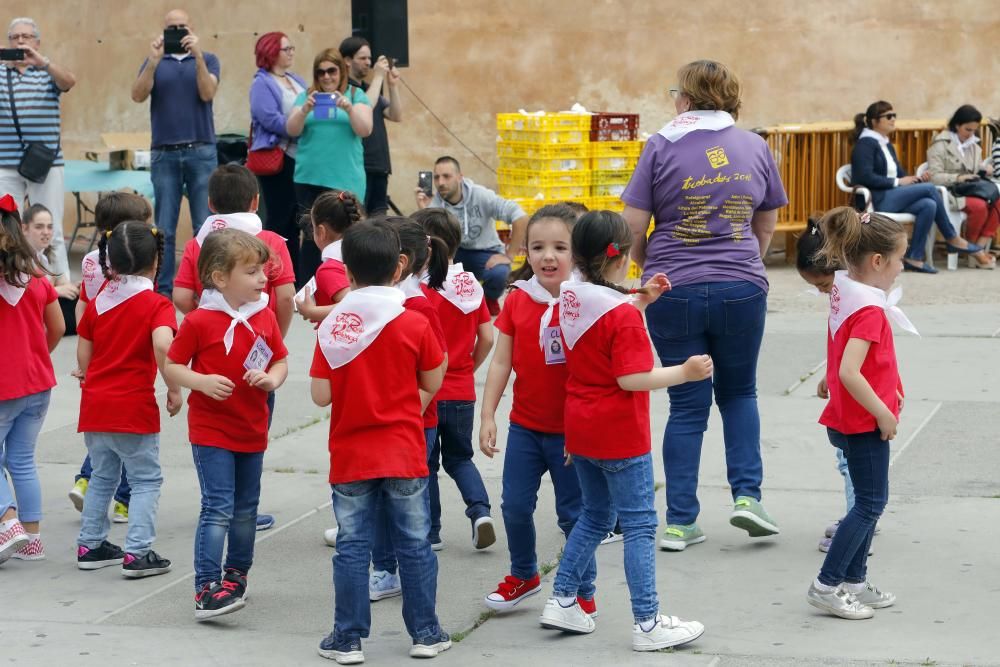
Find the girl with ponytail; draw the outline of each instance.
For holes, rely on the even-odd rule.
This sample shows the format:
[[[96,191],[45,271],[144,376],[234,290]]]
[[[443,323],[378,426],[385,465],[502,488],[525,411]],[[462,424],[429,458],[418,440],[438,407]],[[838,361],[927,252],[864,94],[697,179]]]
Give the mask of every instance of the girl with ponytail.
[[[309,215],[304,217],[302,223],[320,250],[322,262],[315,274],[295,297],[296,307],[303,319],[316,323],[322,322],[336,304],[346,295],[350,288],[341,254],[341,239],[348,228],[365,217],[362,205],[354,194],[345,190],[329,190],[320,195],[314,202]]]

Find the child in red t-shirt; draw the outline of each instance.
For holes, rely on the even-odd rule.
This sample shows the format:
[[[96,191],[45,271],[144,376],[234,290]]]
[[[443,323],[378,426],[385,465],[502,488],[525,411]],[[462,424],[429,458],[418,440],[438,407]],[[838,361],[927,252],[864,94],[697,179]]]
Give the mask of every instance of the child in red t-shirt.
[[[710,377],[713,365],[708,355],[692,356],[682,365],[654,369],[651,344],[640,311],[670,287],[665,275],[656,273],[642,289],[625,290],[617,285],[627,274],[632,235],[622,216],[609,211],[594,211],[581,216],[572,230],[572,257],[582,279],[565,281],[561,286],[559,320],[564,342],[568,374],[564,418],[566,450],[573,458],[583,497],[583,509],[567,540],[553,590],[540,618],[542,626],[579,634],[593,632],[596,623],[577,601],[582,591],[593,590],[590,564],[598,546],[613,526],[616,512],[624,537],[624,563],[634,619],[632,645],[635,651],[650,651],[691,642],[703,633],[704,625],[660,614],[655,585],[655,542],[657,525],[650,437],[649,391]],[[637,294],[630,304],[629,293]]]
[[[312,399],[321,407],[332,405],[329,436],[330,474],[333,508],[340,528],[334,562],[335,611],[333,631],[320,643],[319,654],[343,664],[363,662],[361,639],[370,635],[369,565],[376,523],[371,520],[381,502],[399,561],[405,625],[412,638],[411,657],[430,658],[451,647],[450,636],[441,630],[434,606],[437,583],[437,561],[427,537],[430,526],[426,495],[428,469],[422,412],[443,381],[445,357],[428,318],[404,306],[405,294],[394,286],[406,267],[397,231],[383,219],[355,224],[344,235],[342,250],[352,289],[318,328],[318,343],[310,371]]]
[[[388,217],[384,220],[397,232],[407,263],[396,286],[405,295],[404,308],[422,314],[429,321],[436,338],[445,355],[445,369],[447,365],[446,342],[440,320],[436,310],[427,297],[420,279],[420,275],[426,275],[430,288],[435,289],[441,286],[447,274],[449,263],[447,246],[440,238],[427,236],[421,225],[407,217]],[[369,598],[374,601],[401,594],[401,585],[397,570],[397,560],[391,538],[389,523],[381,503],[377,506],[376,519],[376,529],[372,551],[373,571],[369,579]],[[428,453],[433,448],[438,423],[437,406],[433,396],[427,396],[428,402],[423,414],[424,435]]]
[[[449,363],[443,384],[437,395],[439,419],[435,446],[429,454],[430,478],[430,499],[432,523],[430,539],[436,551],[443,548],[440,519],[441,511],[437,475],[441,465],[456,484],[466,505],[466,515],[472,523],[472,540],[474,548],[483,549],[495,543],[495,532],[488,495],[480,474],[473,461],[472,435],[475,403],[474,373],[488,356],[493,342],[491,319],[482,287],[473,274],[464,270],[462,264],[453,262],[461,241],[461,227],[453,215],[443,209],[427,208],[413,213],[413,219],[420,223],[429,236],[439,238],[447,244],[451,264],[444,282],[440,288],[427,290],[428,298],[439,314],[449,353]]]
[[[84,502],[77,552],[78,569],[91,570],[119,564],[124,577],[137,578],[165,574],[171,563],[154,552],[156,513],[162,480],[159,458],[160,416],[155,397],[154,382],[158,365],[161,370],[177,327],[174,304],[154,290],[164,246],[161,232],[145,222],[125,221],[100,237],[99,261],[107,281],[95,299],[89,302],[79,325],[77,357],[82,376],[82,393],[78,429],[83,435],[94,470]],[[131,489],[125,551],[108,541],[108,509],[126,463]],[[180,387],[168,380],[167,408],[171,417],[181,410]]]
[[[507,611],[541,590],[535,548],[535,529],[533,517],[542,476],[548,471],[554,488],[558,521],[567,538],[581,511],[581,493],[575,469],[565,458],[563,418],[567,372],[558,318],[559,285],[570,278],[572,268],[571,231],[578,214],[564,204],[540,208],[529,220],[526,231],[526,263],[511,276],[512,288],[495,323],[499,333],[485,384],[479,438],[480,451],[491,459],[498,452],[495,413],[512,371],[516,373],[503,473],[502,509],[510,559],[510,573],[485,600],[486,606],[499,611]],[[593,582],[596,572],[585,574],[579,602],[588,614],[596,612]],[[595,567],[592,559],[587,565],[589,571]]]
[[[42,517],[41,490],[34,457],[36,443],[50,400],[51,389],[56,383],[49,353],[56,347],[66,328],[55,290],[49,282],[36,254],[23,235],[16,203],[11,195],[6,194],[0,198],[0,348],[5,352],[4,379],[0,386],[0,466],[5,470],[0,470],[0,564],[13,557],[25,560],[36,560],[44,557],[40,534],[40,521]]]
[[[112,192],[100,197],[94,208],[95,233],[99,236],[113,230],[121,223],[127,221],[149,222],[153,214],[151,204],[143,197],[134,193]],[[97,248],[84,256],[81,264],[82,282],[78,300],[75,307],[75,319],[78,326],[88,303],[94,299],[107,282]],[[114,495],[113,522],[125,524],[128,520],[128,508],[130,500],[130,488],[127,479],[127,467],[123,466],[120,482]],[[91,462],[88,454],[75,478],[75,483],[68,495],[77,511],[82,511],[92,469]],[[81,372],[77,369],[72,375],[79,377]]]
[[[903,398],[889,317],[914,334],[915,328],[895,305],[899,298],[899,290],[887,295],[902,269],[908,239],[901,225],[887,216],[857,213],[852,207],[839,207],[828,212],[819,223],[825,239],[817,257],[827,265],[848,267],[846,271],[836,271],[831,289],[827,369],[828,403],[819,420],[827,429],[831,443],[843,450],[854,489],[854,504],[837,528],[819,574],[807,592],[808,603],[833,615],[852,620],[871,618],[874,610],[894,604],[895,595],[880,591],[867,580],[867,558],[876,523],[885,508],[888,492],[889,441],[895,436]]]
[[[322,261],[313,278],[308,281],[295,297],[295,305],[303,319],[315,323],[321,322],[350,289],[341,252],[342,236],[349,227],[362,219],[361,205],[353,193],[341,190],[330,190],[317,197],[310,210],[309,223],[314,241],[321,252]]]
[[[188,399],[189,436],[202,494],[201,510],[195,540],[195,618],[200,620],[230,613],[243,607],[247,573],[252,565],[263,456],[268,442],[268,393],[277,389],[287,377],[287,352],[275,314],[268,308],[266,265],[272,257],[267,245],[257,237],[236,229],[225,229],[206,235],[198,260],[198,275],[204,287],[198,308],[186,316],[168,353],[166,374],[173,382],[193,390]],[[227,548],[226,561],[222,561],[224,544]]]

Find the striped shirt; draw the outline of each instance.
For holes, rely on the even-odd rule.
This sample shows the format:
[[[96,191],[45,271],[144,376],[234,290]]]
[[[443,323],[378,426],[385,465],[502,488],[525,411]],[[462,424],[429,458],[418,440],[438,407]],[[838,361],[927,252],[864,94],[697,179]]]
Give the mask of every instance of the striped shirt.
[[[43,69],[28,67],[22,74],[15,68],[0,65],[0,168],[17,168],[24,152],[24,147],[18,137],[13,119],[8,80],[8,70],[13,74],[12,78],[15,102],[24,142],[40,142],[53,148],[60,143],[60,91],[50,74]],[[53,166],[64,165],[61,147]]]

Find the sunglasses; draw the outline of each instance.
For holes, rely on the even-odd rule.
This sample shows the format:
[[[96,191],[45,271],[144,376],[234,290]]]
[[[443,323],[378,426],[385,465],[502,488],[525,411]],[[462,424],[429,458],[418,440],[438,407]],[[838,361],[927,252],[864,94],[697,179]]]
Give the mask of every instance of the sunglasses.
[[[316,69],[314,74],[318,77],[327,76],[332,76],[336,73],[339,73],[339,67],[331,67],[333,68],[321,69]]]
[[[883,119],[893,120],[897,118],[897,114],[895,112],[892,112],[884,114],[878,116],[878,118]]]

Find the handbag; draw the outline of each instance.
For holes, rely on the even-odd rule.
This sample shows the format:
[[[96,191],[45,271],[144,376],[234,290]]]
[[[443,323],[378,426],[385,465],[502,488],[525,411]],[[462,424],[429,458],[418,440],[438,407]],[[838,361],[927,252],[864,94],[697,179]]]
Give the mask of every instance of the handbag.
[[[22,134],[14,98],[12,69],[7,67],[8,88],[12,117],[19,140],[24,148],[24,152],[21,158],[18,168],[18,173],[27,180],[37,183],[44,183],[46,178],[58,155],[59,149],[59,142],[54,149],[39,142],[26,143]]]
[[[976,179],[953,183],[948,190],[957,197],[974,197],[985,200],[989,206],[1000,199],[1000,190],[994,182],[980,178]]]
[[[267,176],[276,174],[283,170],[285,153],[278,145],[271,148],[254,150],[248,151],[245,166],[253,173],[259,176]],[[248,145],[252,145],[252,141],[253,131],[251,122],[251,127],[249,135]]]

